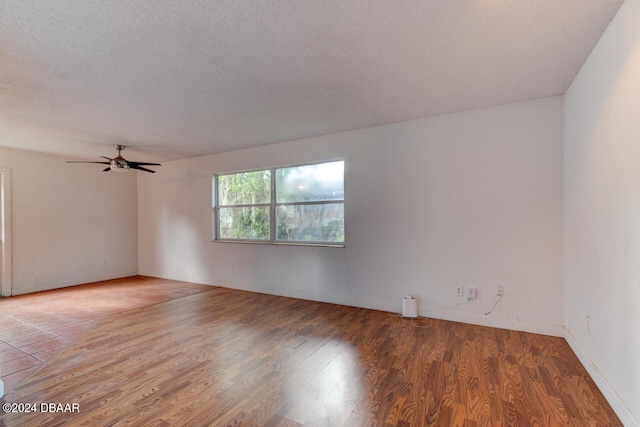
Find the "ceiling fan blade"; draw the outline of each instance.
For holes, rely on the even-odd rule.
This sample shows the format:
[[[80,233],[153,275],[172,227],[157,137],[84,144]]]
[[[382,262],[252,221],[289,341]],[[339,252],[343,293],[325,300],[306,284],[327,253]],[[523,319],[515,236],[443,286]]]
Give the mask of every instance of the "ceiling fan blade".
[[[145,166],[161,166],[161,164],[157,163],[136,162],[135,162],[129,161],[128,163],[131,167],[131,165],[140,166],[140,165]]]
[[[108,172],[112,169],[109,167],[108,167],[104,169],[103,172]]]
[[[132,164],[130,161],[129,164],[129,168],[131,169],[135,169],[153,173],[157,172],[140,166],[137,164]]]
[[[83,161],[68,161],[65,163],[84,163],[101,164],[111,164],[108,162],[101,162]]]
[[[105,156],[100,156],[100,157],[105,159],[111,161],[112,159]]]

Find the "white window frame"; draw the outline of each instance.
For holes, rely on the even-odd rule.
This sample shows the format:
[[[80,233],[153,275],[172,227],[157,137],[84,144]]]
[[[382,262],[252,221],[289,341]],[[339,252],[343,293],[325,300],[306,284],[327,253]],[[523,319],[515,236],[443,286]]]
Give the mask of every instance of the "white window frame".
[[[212,184],[213,188],[212,192],[213,230],[213,242],[252,244],[290,245],[303,246],[340,247],[345,247],[346,237],[346,223],[345,218],[346,214],[345,207],[346,194],[342,199],[335,200],[317,201],[289,202],[283,203],[276,203],[276,171],[282,169],[318,165],[337,162],[343,162],[346,166],[346,162],[342,159],[337,159],[321,162],[296,164],[292,165],[267,168],[244,170],[232,172],[227,172],[213,175]],[[343,218],[343,224],[345,228],[345,239],[341,242],[317,241],[299,241],[277,240],[276,229],[276,213],[279,206],[293,206],[300,205],[307,206],[325,204],[342,204],[344,213]],[[218,179],[221,176],[231,175],[241,173],[260,172],[263,171],[270,171],[270,202],[266,203],[233,205],[227,205],[221,206],[219,202]],[[260,240],[256,239],[242,239],[220,238],[220,216],[219,212],[220,208],[238,208],[241,207],[267,207],[269,211],[270,228],[269,239]],[[343,186],[345,185],[343,175]]]

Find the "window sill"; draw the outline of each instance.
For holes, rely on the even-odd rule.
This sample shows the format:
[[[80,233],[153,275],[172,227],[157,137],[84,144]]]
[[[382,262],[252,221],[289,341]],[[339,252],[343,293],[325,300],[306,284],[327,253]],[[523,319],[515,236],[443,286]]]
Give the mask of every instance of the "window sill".
[[[246,244],[263,245],[286,246],[300,246],[321,247],[342,248],[346,247],[345,243],[333,243],[297,242],[266,241],[250,240],[217,239],[211,241],[214,243],[225,243]]]

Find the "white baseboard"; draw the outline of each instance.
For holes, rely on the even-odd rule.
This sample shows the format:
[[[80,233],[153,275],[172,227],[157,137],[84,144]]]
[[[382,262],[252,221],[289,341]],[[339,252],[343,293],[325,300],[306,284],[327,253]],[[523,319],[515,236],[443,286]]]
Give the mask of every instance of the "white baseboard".
[[[74,280],[63,282],[40,284],[16,289],[16,284],[14,281],[14,289],[12,289],[12,294],[13,296],[61,288],[96,282],[116,279],[138,275],[137,271],[133,272],[130,272],[111,274],[98,277],[90,277]]]
[[[589,374],[597,386],[620,419],[624,426],[629,427],[640,427],[640,421],[631,412],[627,406],[595,364],[578,343],[570,330],[566,329],[564,337],[567,342]]]
[[[4,384],[2,380],[0,378],[0,397],[1,399],[4,395],[5,390],[4,388]]]
[[[389,312],[398,312],[399,307],[391,304],[381,303],[364,303],[359,300],[331,296],[308,292],[275,287],[256,288],[255,286],[239,283],[224,283],[214,282],[212,283],[202,283],[207,285],[240,290],[278,296],[301,299],[306,300],[327,303],[384,311]]]
[[[560,337],[564,337],[564,325],[559,325],[546,323],[517,320],[505,318],[455,312],[443,310],[433,310],[427,309],[425,310],[420,310],[420,315],[427,317],[445,320],[498,328],[539,334]]]

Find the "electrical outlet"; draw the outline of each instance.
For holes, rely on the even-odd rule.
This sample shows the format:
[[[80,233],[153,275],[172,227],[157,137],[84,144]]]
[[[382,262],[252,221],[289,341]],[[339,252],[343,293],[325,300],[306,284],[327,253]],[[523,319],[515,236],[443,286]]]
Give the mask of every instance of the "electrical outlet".
[[[587,331],[588,335],[592,335],[592,320],[590,316],[586,316],[587,324]]]
[[[496,289],[496,293],[495,295],[500,297],[504,295],[504,286],[500,285],[498,285]]]
[[[471,287],[467,287],[466,290],[466,296],[467,300],[475,300],[477,296],[477,288]]]
[[[229,264],[229,270],[230,272],[234,272],[234,264]]]
[[[454,293],[456,297],[462,297],[464,294],[464,287],[462,286],[456,286],[455,289],[455,293]]]
[[[101,265],[103,266],[107,266],[107,262],[104,258],[102,261],[101,259]]]

